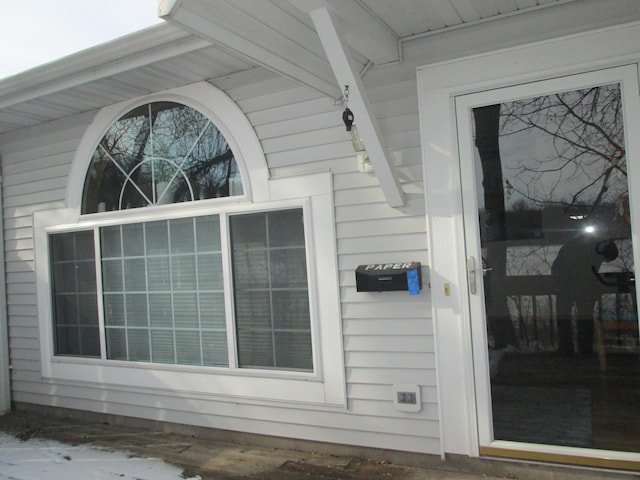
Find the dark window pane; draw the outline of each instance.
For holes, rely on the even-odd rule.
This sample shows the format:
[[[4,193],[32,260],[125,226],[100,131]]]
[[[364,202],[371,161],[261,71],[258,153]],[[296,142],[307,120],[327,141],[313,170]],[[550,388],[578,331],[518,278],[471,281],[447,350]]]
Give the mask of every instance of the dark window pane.
[[[56,355],[63,355],[76,356],[80,355],[81,350],[80,341],[80,329],[77,327],[61,326],[57,326],[55,331],[56,335]]]
[[[165,221],[160,221],[156,222],[152,222],[145,224],[146,237],[146,249],[147,255],[166,255],[168,252],[168,223]]]
[[[150,321],[152,327],[160,327],[171,328],[173,325],[173,313],[172,309],[171,296],[166,294],[149,294],[149,299]]]
[[[58,294],[54,296],[54,308],[57,325],[77,325],[79,322],[79,317],[77,296],[73,294]]]
[[[210,252],[218,252],[221,250],[219,218],[216,216],[209,216],[205,217],[196,217],[196,239],[197,249],[199,253]]]
[[[271,310],[271,296],[269,291],[237,291],[236,298],[236,321],[238,330],[259,328],[260,329],[271,329],[272,325]]]
[[[194,255],[190,255],[186,256],[171,257],[171,270],[172,286],[173,290],[187,290],[192,291],[196,289],[196,280],[195,257]]]
[[[78,260],[86,260],[91,262],[95,262],[95,251],[94,238],[93,234],[89,235],[80,235],[74,234],[75,244],[75,258]]]
[[[202,336],[203,360],[203,365],[214,366],[228,366],[227,337],[225,332],[219,332],[203,331]]]
[[[256,288],[269,288],[270,267],[269,264],[268,250],[264,249],[258,250],[242,250],[238,251],[234,250],[233,259],[233,268],[234,282],[237,288],[241,289]]]
[[[83,326],[79,329],[80,343],[80,356],[97,357],[100,355],[100,339],[98,326],[90,327]]]
[[[171,253],[193,253],[195,250],[195,240],[194,223],[192,218],[188,218],[186,219],[181,219],[171,220],[169,224],[170,230]]]
[[[222,264],[222,259],[220,254],[203,254],[198,256],[198,290],[224,290]]]
[[[174,334],[173,330],[159,330],[151,329],[151,335],[152,361],[162,363],[176,363],[174,343]]]
[[[150,361],[150,354],[149,333],[149,329],[127,329],[128,356],[128,360],[133,361]]]
[[[287,249],[271,250],[270,266],[271,284],[273,288],[306,288],[307,283],[306,260],[304,249],[295,248],[297,249]]]
[[[96,285],[96,275],[94,255],[94,236],[93,231],[75,232],[50,235],[50,254],[52,285],[53,329],[55,340],[55,355],[100,357]]]
[[[271,368],[275,367],[274,349],[272,333],[268,331],[246,330],[242,330],[238,332],[238,357],[240,366],[247,368],[255,367],[256,368],[264,367]]]
[[[268,222],[270,245],[272,247],[276,247],[293,246],[304,247],[304,230],[302,210],[296,209],[294,210],[287,210],[276,212],[270,212],[268,215]]]
[[[199,324],[197,295],[194,291],[189,293],[174,293],[173,297],[174,309],[174,320],[176,327],[187,328],[198,328]]]
[[[276,368],[307,370],[313,370],[312,357],[312,348],[310,332],[275,332]]]
[[[195,330],[176,330],[176,341],[177,363],[182,364],[202,365],[200,338],[200,333]]]
[[[142,224],[128,224],[122,226],[122,234],[123,256],[127,257],[144,255],[144,232]]]
[[[309,304],[307,290],[303,291],[276,291],[272,293],[273,303],[274,325],[276,329],[285,329],[308,330],[309,326]]]
[[[266,249],[266,215],[262,213],[250,214],[233,216],[230,220],[231,229],[233,240],[233,250],[242,250],[258,248]]]
[[[102,260],[103,291],[107,292],[121,292],[124,290],[123,285],[123,278],[122,261],[119,259],[115,260]]]
[[[57,261],[62,261],[75,258],[75,233],[58,233],[60,234],[50,235],[50,248],[52,260]]]
[[[149,291],[170,291],[171,285],[169,257],[154,256],[147,259],[147,279]]]
[[[202,328],[225,330],[226,325],[224,295],[223,293],[207,293],[199,293],[200,316]]]
[[[124,295],[119,293],[117,294],[104,294],[103,298],[105,323],[108,326],[125,326],[125,308]]]
[[[107,354],[107,358],[115,360],[128,360],[127,353],[126,331],[122,328],[106,328]]]
[[[122,254],[121,249],[121,233],[120,226],[114,226],[112,227],[105,227],[100,229],[101,235],[101,240],[102,258],[121,257]]]
[[[124,258],[124,269],[125,291],[139,291],[141,292],[146,290],[146,281],[145,260],[142,258],[133,258],[135,259]]]
[[[126,294],[126,301],[127,326],[148,326],[147,298],[147,294]]]
[[[301,209],[283,211],[232,216],[230,222],[234,284],[234,294],[239,363],[241,367],[294,369],[308,371],[313,369],[305,245],[304,238],[304,228]]]
[[[57,262],[56,267],[53,272],[53,280],[54,294],[74,293],[77,289],[77,279],[75,274],[76,270],[76,264],[72,260],[67,262]]]
[[[83,261],[75,263],[75,271],[77,282],[77,290],[80,292],[96,292],[96,277],[95,262],[93,259],[89,261]]]

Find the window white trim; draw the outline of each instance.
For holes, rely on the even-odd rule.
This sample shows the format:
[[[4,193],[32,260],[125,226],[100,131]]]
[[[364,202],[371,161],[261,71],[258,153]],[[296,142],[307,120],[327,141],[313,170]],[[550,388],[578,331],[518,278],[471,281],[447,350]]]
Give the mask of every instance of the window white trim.
[[[269,181],[272,192],[287,192],[291,198],[252,204],[221,205],[215,208],[213,203],[203,201],[191,205],[189,209],[178,208],[176,214],[200,215],[244,213],[302,207],[304,212],[314,366],[314,373],[222,367],[200,367],[53,356],[53,342],[48,233],[89,229],[115,223],[115,216],[106,214],[103,222],[94,216],[89,220],[81,220],[71,208],[34,212],[34,232],[43,377],[58,380],[159,389],[163,388],[182,393],[194,392],[215,396],[320,404],[345,407],[346,398],[336,259],[335,236],[330,234],[336,228],[333,216],[331,174],[325,173]],[[158,216],[156,208],[142,209],[126,221],[147,221],[167,216]]]
[[[340,307],[332,176],[330,172],[269,180],[265,158],[255,132],[242,112],[226,95],[206,82],[202,82],[104,108],[97,113],[77,147],[67,185],[67,208],[35,212],[33,216],[35,261],[36,265],[42,376],[53,381],[78,382],[104,388],[111,386],[170,392],[182,395],[204,395],[214,398],[233,398],[236,402],[263,401],[285,402],[342,408],[346,408],[346,390]],[[287,208],[302,207],[304,214],[314,373],[234,368],[233,362],[228,367],[204,367],[54,356],[48,234],[55,232],[98,228],[102,226],[200,215],[245,213]],[[95,147],[110,125],[135,106],[161,100],[182,103],[198,110],[210,118],[225,136],[233,151],[242,176],[244,192],[241,196],[86,215],[79,215],[85,176]]]

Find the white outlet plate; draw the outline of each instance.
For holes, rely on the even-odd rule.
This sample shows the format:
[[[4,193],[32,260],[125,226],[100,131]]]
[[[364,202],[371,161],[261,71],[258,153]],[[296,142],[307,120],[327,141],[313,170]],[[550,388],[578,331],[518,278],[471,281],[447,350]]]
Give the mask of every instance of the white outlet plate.
[[[392,393],[394,406],[398,411],[409,412],[418,412],[422,410],[421,391],[419,386],[415,384],[394,384],[392,388]]]

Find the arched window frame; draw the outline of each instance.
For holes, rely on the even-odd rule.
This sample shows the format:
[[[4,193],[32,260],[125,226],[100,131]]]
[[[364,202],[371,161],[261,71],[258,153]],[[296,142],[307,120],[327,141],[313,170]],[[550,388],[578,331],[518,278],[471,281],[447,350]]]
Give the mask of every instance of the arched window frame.
[[[219,203],[227,201],[231,203],[246,202],[261,202],[269,199],[268,179],[269,173],[265,158],[259,141],[251,125],[242,111],[226,94],[205,82],[201,82],[141,98],[122,102],[102,109],[98,112],[82,138],[75,153],[67,184],[66,204],[70,210],[80,212],[85,177],[90,164],[92,155],[99,142],[115,122],[131,110],[145,104],[163,101],[170,101],[188,106],[200,112],[210,119],[225,137],[235,155],[235,159],[242,178],[244,195],[212,200]]]
[[[166,389],[170,391],[190,391],[205,395],[324,405],[346,408],[346,390],[340,314],[332,177],[330,172],[270,180],[263,151],[252,126],[237,105],[224,93],[207,83],[203,82],[106,107],[97,112],[78,145],[68,179],[65,208],[34,212],[34,231],[42,360],[41,364],[43,377],[58,380],[93,383],[98,379],[106,384],[115,384],[134,389]],[[314,371],[309,373],[289,371],[146,364],[98,359],[53,356],[52,311],[51,303],[49,234],[93,228],[98,226],[148,220],[156,218],[167,219],[216,213],[224,217],[234,214],[283,210],[298,207],[304,212],[308,282],[310,301]],[[207,116],[223,134],[234,153],[243,184],[243,195],[134,209],[80,215],[85,177],[94,149],[111,125],[132,108],[156,101],[170,101],[190,106]]]

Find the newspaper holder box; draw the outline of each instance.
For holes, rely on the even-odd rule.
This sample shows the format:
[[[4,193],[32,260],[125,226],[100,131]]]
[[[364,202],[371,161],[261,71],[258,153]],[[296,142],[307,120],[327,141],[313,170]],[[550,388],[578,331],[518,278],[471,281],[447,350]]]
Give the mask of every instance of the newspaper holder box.
[[[412,294],[418,294],[422,287],[421,268],[420,262],[402,262],[398,263],[391,263],[359,265],[355,271],[357,292],[407,291]]]

